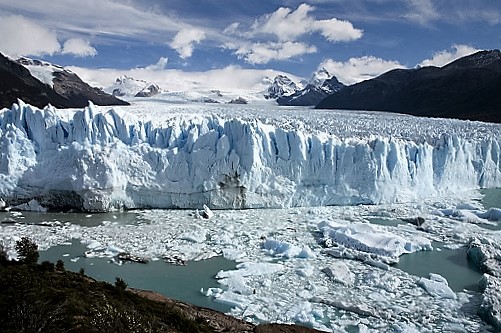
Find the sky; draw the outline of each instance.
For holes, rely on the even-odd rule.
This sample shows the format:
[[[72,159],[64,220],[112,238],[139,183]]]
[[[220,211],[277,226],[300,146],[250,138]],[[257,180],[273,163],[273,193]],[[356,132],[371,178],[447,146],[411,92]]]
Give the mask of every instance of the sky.
[[[501,1],[495,0],[242,0],[57,0],[46,1],[26,0],[0,0],[0,51],[13,57],[29,56],[72,68],[89,79],[104,84],[108,76],[131,73],[146,79],[166,78],[168,73],[174,73],[192,78],[202,74],[220,81],[237,82],[282,72],[307,80],[318,68],[324,67],[346,85],[374,77],[394,68],[411,68],[430,65],[441,66],[453,60],[480,50],[501,48]]]

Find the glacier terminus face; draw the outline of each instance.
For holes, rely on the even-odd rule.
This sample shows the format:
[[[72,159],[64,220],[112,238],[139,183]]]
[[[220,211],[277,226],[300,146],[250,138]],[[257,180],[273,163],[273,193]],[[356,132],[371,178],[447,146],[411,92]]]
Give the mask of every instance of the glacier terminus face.
[[[473,189],[501,187],[501,126],[487,123],[423,118],[391,114],[347,111],[326,111],[303,108],[279,108],[269,103],[250,105],[177,105],[150,101],[136,102],[127,107],[99,107],[91,105],[81,110],[60,110],[49,106],[42,110],[20,102],[0,112],[0,197],[9,205],[18,205],[36,199],[44,206],[52,208],[73,208],[86,211],[102,211],[143,208],[199,208],[205,204],[211,208],[223,209],[372,204],[411,202],[439,196],[450,196]]]

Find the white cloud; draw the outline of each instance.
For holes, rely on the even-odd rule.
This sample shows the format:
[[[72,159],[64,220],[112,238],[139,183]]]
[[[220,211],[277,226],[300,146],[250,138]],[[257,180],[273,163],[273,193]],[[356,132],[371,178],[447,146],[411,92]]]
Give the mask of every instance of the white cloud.
[[[156,64],[148,65],[150,66],[145,67],[146,70],[153,71],[159,71],[164,70],[168,62],[168,58],[166,57],[161,57]]]
[[[451,50],[444,50],[437,52],[429,59],[422,61],[418,66],[435,66],[440,67],[460,58],[474,53],[480,50],[475,48],[468,45],[454,44]]]
[[[106,38],[127,37],[160,42],[165,41],[165,33],[173,33],[188,26],[178,19],[149,10],[142,2],[103,0],[51,0],[51,2],[27,0],[6,1],[0,0],[0,11],[7,13],[22,13],[25,17],[29,17],[34,21],[43,22],[44,26],[58,32],[58,36],[64,39],[68,39],[76,35],[74,34],[95,36],[95,39]]]
[[[286,75],[297,82],[301,79],[292,74],[279,71],[271,70],[244,69],[237,66],[228,66],[224,68],[197,72],[177,70],[176,69],[156,70],[152,70],[150,66],[143,68],[135,68],[126,70],[114,69],[93,69],[78,67],[67,67],[71,70],[76,73],[86,82],[94,86],[107,88],[112,85],[117,77],[125,75],[140,80],[156,83],[163,89],[171,91],[209,91],[213,89],[218,89],[222,91],[230,91],[241,90],[244,94],[252,91],[257,92],[267,88],[263,83],[263,78],[268,77],[274,77],[279,74]]]
[[[328,20],[318,20],[313,23],[313,27],[317,30],[329,41],[333,42],[350,41],[358,39],[362,37],[363,31],[359,29],[355,29],[351,23],[346,21],[333,18]]]
[[[321,63],[319,67],[324,67],[330,73],[336,76],[340,82],[349,85],[373,78],[393,69],[400,68],[406,68],[397,61],[386,60],[372,56],[363,56],[365,57],[351,58],[345,62],[341,62],[331,59],[327,59]]]
[[[256,43],[240,47],[234,53],[240,57],[244,58],[246,62],[253,64],[265,64],[273,60],[284,60],[305,54],[314,53],[318,50],[315,46],[308,45],[303,43],[287,41],[288,42],[282,42],[276,43],[272,42],[264,43]]]
[[[234,22],[226,27],[223,31],[223,33],[228,34],[233,34],[237,33],[238,27],[239,29],[240,23],[238,22]]]
[[[251,29],[253,34],[263,33],[276,35],[279,41],[294,41],[302,35],[318,32],[324,36],[328,40],[332,42],[357,40],[362,37],[363,31],[359,29],[354,28],[350,22],[340,20],[333,18],[326,20],[318,20],[309,14],[315,8],[307,4],[302,4],[294,11],[289,8],[282,7],[273,13],[266,15],[254,23]]]
[[[61,48],[57,38],[56,34],[45,27],[38,24],[21,16],[5,16],[0,18],[0,50],[5,53],[15,57],[23,55],[30,55],[37,56],[45,54],[53,54],[59,52]]]
[[[405,17],[410,20],[416,22],[420,24],[425,25],[432,21],[439,19],[441,15],[439,13],[435,7],[432,0],[408,0],[408,4],[409,10]]]
[[[85,57],[89,56],[92,57],[97,55],[97,50],[92,46],[91,46],[89,42],[79,38],[72,38],[65,41],[61,53],[64,54],[70,54],[74,55],[78,57]]]
[[[172,41],[169,45],[178,52],[180,56],[184,59],[191,57],[193,53],[194,44],[199,43],[206,37],[205,32],[201,30],[193,28],[183,29],[178,32],[174,37]]]

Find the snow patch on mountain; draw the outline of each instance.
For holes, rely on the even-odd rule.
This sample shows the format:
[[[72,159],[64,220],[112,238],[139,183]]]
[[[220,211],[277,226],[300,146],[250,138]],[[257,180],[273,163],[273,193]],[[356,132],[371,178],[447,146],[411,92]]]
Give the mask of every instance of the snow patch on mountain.
[[[22,65],[29,70],[31,75],[43,83],[53,88],[54,86],[53,80],[55,72],[61,72],[65,71],[70,73],[72,72],[61,66],[55,65],[44,61],[22,57],[16,60],[16,62]]]

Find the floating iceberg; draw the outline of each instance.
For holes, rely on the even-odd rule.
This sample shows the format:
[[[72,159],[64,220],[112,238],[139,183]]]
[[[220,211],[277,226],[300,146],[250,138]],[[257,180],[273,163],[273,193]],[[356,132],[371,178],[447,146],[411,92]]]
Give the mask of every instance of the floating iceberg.
[[[410,253],[422,250],[432,250],[431,241],[426,238],[417,236],[407,239],[397,235],[376,229],[375,227],[365,223],[355,223],[345,224],[332,221],[325,221],[318,224],[318,228],[323,234],[323,240],[327,247],[338,246],[384,257],[396,258],[405,253]]]

